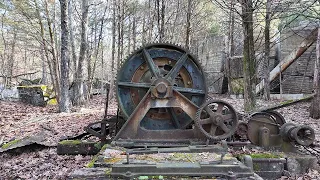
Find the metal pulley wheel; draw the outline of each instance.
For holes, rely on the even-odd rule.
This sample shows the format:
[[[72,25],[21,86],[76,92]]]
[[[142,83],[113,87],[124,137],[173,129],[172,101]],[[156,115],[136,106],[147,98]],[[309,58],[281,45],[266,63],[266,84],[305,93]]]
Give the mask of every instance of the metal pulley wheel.
[[[181,102],[186,99],[185,103],[191,103],[199,106],[206,100],[207,90],[204,72],[196,59],[187,51],[175,45],[169,44],[151,44],[134,52],[123,64],[117,75],[117,80],[116,89],[119,106],[125,117],[128,118],[136,111],[140,102],[152,102],[148,111],[139,124],[140,127],[149,130],[159,130],[182,129],[192,128],[193,118],[188,115],[183,108],[167,104],[162,104],[164,99],[177,98],[177,96],[181,97]]]
[[[309,126],[305,125],[298,125],[291,123],[287,123],[282,126],[281,125],[280,134],[284,141],[289,142],[295,142],[301,145],[308,146],[312,144],[314,142],[315,138],[315,133],[313,129]]]
[[[274,116],[268,113],[264,112],[258,112],[260,113],[256,113],[252,114],[248,122],[248,138],[251,143],[257,145],[259,145],[259,132],[261,128],[267,128],[271,136],[274,135],[279,135],[280,127],[280,126]]]
[[[286,123],[285,119],[284,118],[281,114],[276,111],[264,111],[267,113],[271,115],[276,122],[276,123],[280,125],[280,126]]]
[[[197,112],[195,120],[196,125],[204,135],[210,139],[215,140],[220,140],[225,139],[233,135],[237,127],[238,121],[237,114],[233,107],[229,104],[226,102],[219,100],[211,100],[207,102],[206,102],[201,106]]]

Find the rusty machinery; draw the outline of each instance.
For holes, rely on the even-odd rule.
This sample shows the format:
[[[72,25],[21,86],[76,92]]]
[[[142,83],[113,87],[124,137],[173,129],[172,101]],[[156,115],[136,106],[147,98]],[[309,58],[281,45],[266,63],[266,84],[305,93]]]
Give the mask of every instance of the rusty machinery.
[[[224,156],[228,150],[227,142],[223,139],[233,140],[233,134],[250,140],[252,144],[265,147],[278,146],[284,143],[294,142],[303,145],[308,145],[314,141],[314,131],[307,126],[297,126],[290,123],[286,123],[283,117],[275,111],[250,114],[248,122],[239,122],[238,114],[232,106],[226,102],[219,100],[207,100],[207,91],[205,75],[195,57],[181,47],[169,44],[151,44],[136,51],[123,63],[117,75],[116,90],[119,108],[125,120],[119,124],[118,118],[106,118],[102,121],[91,124],[86,128],[88,132],[98,137],[103,141],[114,132],[111,128],[113,124],[120,125],[121,129],[116,128],[116,132],[112,140],[112,144],[117,146],[130,147],[126,152],[126,162],[113,162],[109,165],[112,167],[111,176],[130,178],[140,175],[155,175],[159,174],[171,176],[181,175],[200,176],[211,176],[224,177],[228,179],[242,178],[247,179],[253,175],[252,160],[245,165],[235,160],[223,160]],[[206,151],[222,153],[219,161],[191,163],[187,162],[144,162],[130,158],[130,154],[164,153],[173,152],[193,152]],[[94,124],[100,124],[100,132],[94,129]],[[220,141],[221,146],[210,145]]]
[[[261,112],[252,114],[247,124],[247,130],[246,128],[248,138],[252,144],[264,147],[275,147],[280,146],[285,147],[285,151],[292,151],[291,145],[297,144],[305,146],[309,146],[314,142],[315,138],[315,133],[313,129],[309,126],[305,125],[298,125],[291,123],[286,123],[286,122],[282,115],[273,110],[268,112]]]
[[[222,101],[212,101],[204,103],[207,96],[207,90],[204,72],[195,57],[185,50],[177,46],[169,44],[153,44],[140,49],[133,53],[122,65],[117,77],[117,87],[116,89],[119,107],[122,112],[127,119],[121,129],[114,138],[114,144],[126,144],[136,146],[147,143],[164,144],[177,144],[204,143],[207,139],[218,140],[224,139],[232,135],[236,129],[238,119],[235,111],[232,106]]]
[[[116,131],[109,132],[110,124],[115,124],[115,118],[107,118],[102,121],[91,124],[85,129],[105,142],[105,137],[113,132],[114,134],[113,143],[116,145],[133,147],[136,146],[178,146],[189,144],[206,144],[226,139],[235,134],[241,137],[245,140],[249,140],[252,144],[266,147],[277,146],[287,142],[293,142],[303,145],[309,145],[314,141],[315,137],[313,129],[308,126],[298,126],[287,123],[282,115],[275,111],[261,112],[253,113],[247,118],[249,122],[239,122],[237,114],[234,108],[229,104],[220,100],[207,100],[207,91],[205,75],[199,63],[195,57],[187,51],[178,46],[170,44],[154,44],[148,45],[136,51],[122,64],[117,76],[116,89],[118,102],[118,106],[124,117],[120,124],[118,122]],[[96,123],[101,124],[102,130],[98,132],[91,127]]]

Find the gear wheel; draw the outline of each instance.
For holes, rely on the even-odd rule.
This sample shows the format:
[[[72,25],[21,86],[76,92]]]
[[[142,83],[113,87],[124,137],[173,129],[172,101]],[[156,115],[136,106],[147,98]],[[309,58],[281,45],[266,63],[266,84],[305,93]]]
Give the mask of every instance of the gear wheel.
[[[218,100],[211,100],[206,102],[198,109],[198,110],[196,114],[195,123],[196,125],[203,134],[208,138],[214,140],[220,140],[225,139],[231,136],[235,133],[237,127],[238,121],[237,113],[236,112],[234,108],[228,103],[224,101]]]

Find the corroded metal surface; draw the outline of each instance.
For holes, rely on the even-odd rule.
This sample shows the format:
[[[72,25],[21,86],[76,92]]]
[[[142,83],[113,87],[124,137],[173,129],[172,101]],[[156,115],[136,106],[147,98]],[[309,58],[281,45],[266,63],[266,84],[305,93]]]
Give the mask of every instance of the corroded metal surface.
[[[269,135],[268,139],[269,145],[276,145],[280,144],[279,140],[281,139],[279,135],[280,127],[281,125],[277,123],[273,116],[267,113],[263,112],[252,114],[249,121],[248,122],[248,138],[252,144],[256,145],[260,145],[264,144],[263,140],[266,140],[266,137],[263,137],[261,133],[266,132],[266,128],[267,130]]]
[[[132,54],[123,65],[118,73],[117,82],[117,95],[120,108],[126,117],[128,118],[122,128],[116,136],[114,141],[153,142],[177,141],[195,139],[206,139],[197,129],[193,128],[193,121],[199,106],[203,103],[206,98],[207,92],[204,73],[196,60],[190,53],[175,45],[163,44],[152,44],[141,49]]]
[[[197,126],[200,130],[207,138],[215,140],[220,140],[225,139],[233,135],[236,130],[237,125],[238,123],[238,119],[237,114],[233,107],[229,104],[226,102],[219,100],[213,100],[206,102],[201,106],[197,112],[197,114],[195,120]]]
[[[117,96],[120,108],[124,115],[128,118],[132,115],[136,108],[142,100],[147,100],[143,98],[148,95],[147,93],[156,80],[162,79],[167,81],[166,86],[180,93],[197,106],[200,106],[204,101],[206,97],[207,91],[204,74],[197,60],[187,51],[177,46],[168,44],[151,44],[133,53],[124,63],[118,73],[117,80]],[[164,107],[151,107],[147,111],[141,122],[141,126],[146,129],[153,130],[183,129],[189,126],[193,119],[180,107],[173,107],[168,106]],[[161,90],[161,85],[151,91],[152,95],[156,95]],[[171,97],[168,93],[166,97]],[[160,98],[155,98],[157,102]],[[162,87],[163,92],[166,88]],[[169,93],[173,91],[168,90]]]
[[[315,138],[315,133],[313,129],[309,126],[305,125],[298,125],[291,123],[286,123],[281,127],[280,132],[282,139],[287,142],[296,142],[296,143],[301,145],[308,146],[310,145],[314,142]]]

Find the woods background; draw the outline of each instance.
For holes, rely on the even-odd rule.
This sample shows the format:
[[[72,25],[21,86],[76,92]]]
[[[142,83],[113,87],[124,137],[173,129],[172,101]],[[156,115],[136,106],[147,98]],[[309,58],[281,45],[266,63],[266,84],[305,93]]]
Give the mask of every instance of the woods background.
[[[232,0],[225,1],[213,0],[112,0],[105,1],[94,0],[36,0],[14,1],[1,0],[0,5],[1,22],[0,61],[0,68],[1,84],[6,88],[14,87],[24,79],[34,80],[41,77],[41,84],[48,84],[53,85],[59,101],[64,101],[65,106],[70,103],[67,96],[70,91],[70,99],[73,105],[80,105],[85,103],[87,95],[91,93],[94,84],[103,87],[104,84],[110,84],[111,92],[118,69],[127,56],[139,47],[153,42],[165,42],[177,44],[189,50],[196,55],[208,75],[209,91],[222,93],[223,79],[228,79],[227,92],[235,93],[239,83],[245,87],[239,87],[246,99],[252,95],[253,89],[246,89],[262,79],[268,79],[270,69],[282,58],[279,53],[280,43],[298,33],[285,33],[299,26],[303,29],[318,26],[319,20],[320,4],[319,0],[244,0],[240,1]],[[244,74],[239,77],[232,77],[230,67],[238,55],[243,62],[248,56],[249,72],[244,68]],[[254,104],[252,99],[247,109],[251,109]],[[64,107],[60,106],[60,111],[69,111]],[[266,99],[270,98],[265,91]],[[270,87],[264,88],[270,92]]]

